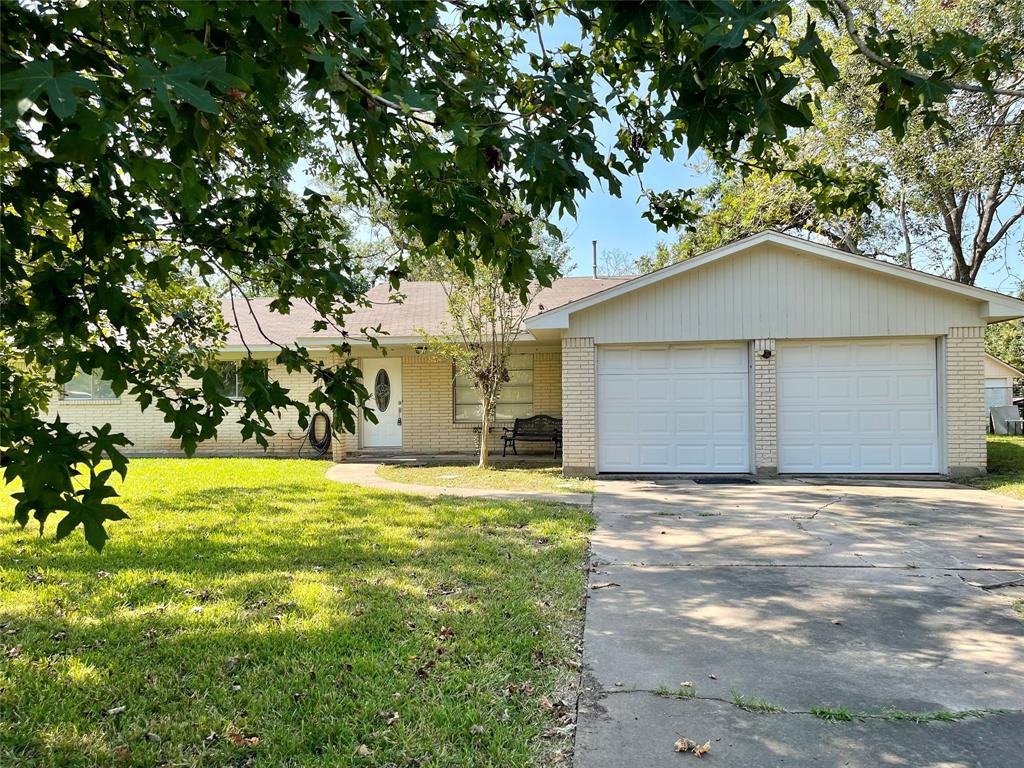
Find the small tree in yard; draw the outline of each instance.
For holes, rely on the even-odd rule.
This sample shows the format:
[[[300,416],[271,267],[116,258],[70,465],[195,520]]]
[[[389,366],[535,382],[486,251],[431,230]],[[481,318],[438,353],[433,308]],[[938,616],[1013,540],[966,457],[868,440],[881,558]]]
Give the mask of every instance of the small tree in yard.
[[[453,360],[456,372],[472,381],[479,395],[481,423],[478,467],[490,467],[487,437],[502,388],[509,380],[508,362],[515,342],[520,334],[523,322],[537,293],[537,286],[531,286],[521,293],[510,293],[503,288],[500,271],[489,265],[478,265],[471,277],[458,270],[448,270],[441,280],[447,299],[448,311],[451,319],[440,334],[432,334],[422,331],[428,351],[438,356]]]

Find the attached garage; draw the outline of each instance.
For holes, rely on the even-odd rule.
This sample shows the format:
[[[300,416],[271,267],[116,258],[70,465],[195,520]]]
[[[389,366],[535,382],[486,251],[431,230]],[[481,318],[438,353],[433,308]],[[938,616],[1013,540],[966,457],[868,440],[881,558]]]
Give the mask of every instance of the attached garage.
[[[525,322],[537,341],[561,341],[562,355],[563,470],[569,474],[674,472],[687,473],[826,474],[920,474],[977,475],[986,472],[985,325],[1024,316],[1024,301],[769,230],[542,312]]]
[[[936,473],[940,471],[939,414],[936,339],[901,339],[836,340],[779,343],[778,350],[778,415],[779,471],[786,473]]]
[[[749,410],[749,356],[747,344],[665,345],[599,348],[597,366],[597,419],[598,471],[639,473],[742,472],[750,471],[751,441]]]

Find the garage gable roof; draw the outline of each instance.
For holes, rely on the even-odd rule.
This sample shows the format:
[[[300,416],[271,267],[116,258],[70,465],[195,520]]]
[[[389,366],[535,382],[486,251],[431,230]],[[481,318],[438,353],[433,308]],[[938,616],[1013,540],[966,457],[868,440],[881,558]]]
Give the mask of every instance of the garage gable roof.
[[[994,364],[1003,369],[1008,376],[1016,378],[1019,377],[1024,377],[1024,371],[1019,370],[1000,358],[997,357],[989,353],[986,353],[986,358]]]
[[[570,315],[593,306],[612,300],[632,292],[681,275],[704,266],[765,244],[776,244],[796,251],[882,274],[896,279],[908,281],[975,300],[983,304],[981,317],[990,323],[1024,317],[1024,301],[992,291],[967,285],[909,268],[849,253],[835,248],[771,230],[767,230],[702,254],[685,261],[676,263],[532,317],[525,322],[529,330],[568,329]]]

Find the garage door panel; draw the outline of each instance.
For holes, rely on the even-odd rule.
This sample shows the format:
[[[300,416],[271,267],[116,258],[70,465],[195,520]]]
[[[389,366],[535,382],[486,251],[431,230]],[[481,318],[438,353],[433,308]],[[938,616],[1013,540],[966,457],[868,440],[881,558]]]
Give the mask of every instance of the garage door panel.
[[[694,434],[704,435],[707,431],[708,423],[708,413],[703,411],[699,412],[688,411],[675,413],[674,417],[677,435]]]
[[[935,446],[930,444],[907,444],[900,446],[900,459],[902,463],[909,467],[919,467],[923,471],[929,471],[928,468],[934,465],[937,460],[937,452]]]
[[[711,370],[746,374],[748,367],[748,351],[746,345],[730,345],[726,346],[714,346],[709,349],[709,356],[708,365]]]
[[[918,434],[929,435],[933,434],[936,430],[937,417],[934,411],[922,409],[918,410],[908,410],[903,410],[898,413],[899,430],[902,434],[907,435]]]
[[[689,372],[691,373],[695,370],[705,370],[707,367],[707,351],[706,347],[699,346],[691,347],[677,347],[671,348],[671,357],[673,370],[685,373]]]
[[[927,399],[935,395],[935,379],[934,374],[917,373],[899,376],[897,380],[897,394],[902,402],[919,402],[923,399]]]
[[[678,401],[688,401],[701,403],[707,400],[709,395],[707,384],[702,378],[691,376],[685,376],[673,379],[673,387],[674,399]]]
[[[745,436],[746,428],[746,420],[745,415],[735,411],[715,411],[711,416],[712,427],[715,433],[722,436],[730,435],[737,436]]]
[[[824,434],[833,433],[845,434],[852,429],[855,416],[851,411],[834,411],[836,412],[825,411],[817,415],[818,431]],[[813,431],[813,424],[815,420],[812,415],[810,421],[811,427],[804,427],[804,432],[808,432]]]
[[[669,350],[666,348],[659,348],[655,349],[640,349],[635,352],[635,365],[638,370],[649,371],[667,371],[671,367]]]
[[[638,433],[642,435],[649,435],[654,436],[671,434],[671,425],[672,423],[671,414],[665,411],[659,412],[638,412],[636,421]]]
[[[827,472],[846,473],[939,472],[937,384],[935,342],[931,339],[900,339],[896,340],[852,340],[779,344],[778,353],[778,401],[779,467],[782,472]]]
[[[867,410],[856,414],[859,427],[859,431],[863,434],[875,436],[884,435],[891,435],[894,431],[894,414],[888,410]],[[847,431],[854,429],[852,418],[851,422]]]
[[[741,472],[749,471],[750,437],[748,350],[747,344],[714,344],[710,345],[674,345],[630,350],[628,355],[619,349],[598,349],[598,411],[597,416],[598,470],[608,472]],[[632,432],[624,428],[627,419],[634,425]]]
[[[671,455],[672,457],[672,446],[668,444],[641,444],[638,450],[638,460],[640,464],[652,469],[657,468],[664,469],[672,466]]]
[[[641,402],[651,404],[660,404],[670,401],[671,384],[668,378],[665,378],[659,375],[638,379],[635,385],[636,395],[636,399]]]
[[[746,403],[749,389],[749,385],[745,375],[741,376],[733,374],[727,377],[722,375],[711,377],[705,386],[710,385],[710,390],[711,399],[717,403],[731,402],[737,404]]]
[[[868,443],[859,446],[860,456],[860,462],[867,471],[879,471],[883,472],[895,463],[895,446],[889,443],[873,444]]]
[[[891,377],[883,374],[857,376],[855,389],[857,400],[862,401],[874,400],[888,402],[893,398],[893,382]]]

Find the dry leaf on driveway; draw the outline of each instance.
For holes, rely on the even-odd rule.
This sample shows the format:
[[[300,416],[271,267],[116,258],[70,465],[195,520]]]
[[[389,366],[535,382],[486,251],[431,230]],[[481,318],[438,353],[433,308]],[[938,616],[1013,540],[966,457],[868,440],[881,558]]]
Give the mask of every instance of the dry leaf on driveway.
[[[685,752],[689,751],[697,746],[695,742],[685,738],[679,738],[674,745],[674,751],[679,752]]]
[[[605,582],[591,585],[591,590],[596,590],[613,587],[618,587],[622,585],[614,582]]]

